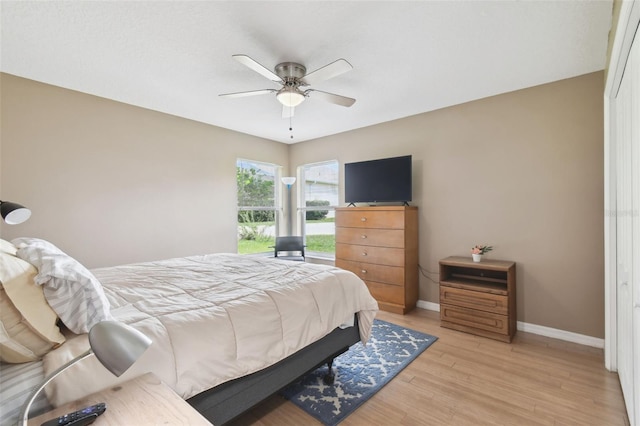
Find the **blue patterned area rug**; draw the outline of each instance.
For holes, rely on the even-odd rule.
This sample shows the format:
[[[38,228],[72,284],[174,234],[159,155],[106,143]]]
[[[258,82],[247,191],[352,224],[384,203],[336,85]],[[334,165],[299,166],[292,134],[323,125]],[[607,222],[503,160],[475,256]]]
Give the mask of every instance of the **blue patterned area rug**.
[[[327,426],[337,425],[384,386],[419,355],[438,339],[436,337],[376,319],[373,326],[371,337],[365,348],[360,342],[353,346],[346,352],[335,359],[333,365],[335,380],[334,385],[327,385],[322,381],[327,372],[326,364],[281,391],[281,395],[288,399]]]

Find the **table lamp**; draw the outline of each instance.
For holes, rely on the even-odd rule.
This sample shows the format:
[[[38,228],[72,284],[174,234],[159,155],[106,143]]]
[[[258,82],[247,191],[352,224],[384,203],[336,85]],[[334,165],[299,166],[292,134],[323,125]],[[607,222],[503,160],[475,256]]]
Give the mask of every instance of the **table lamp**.
[[[33,390],[23,407],[19,416],[21,426],[27,426],[29,410],[36,397],[44,388],[50,382],[61,373],[76,363],[94,354],[106,369],[117,377],[121,376],[146,350],[153,343],[147,336],[130,326],[116,321],[102,321],[93,326],[89,332],[90,349],[56,370],[46,377],[42,383]]]
[[[5,222],[10,225],[14,225],[19,224],[28,220],[31,215],[31,211],[27,208],[19,204],[11,202],[5,201],[0,200],[0,214]]]

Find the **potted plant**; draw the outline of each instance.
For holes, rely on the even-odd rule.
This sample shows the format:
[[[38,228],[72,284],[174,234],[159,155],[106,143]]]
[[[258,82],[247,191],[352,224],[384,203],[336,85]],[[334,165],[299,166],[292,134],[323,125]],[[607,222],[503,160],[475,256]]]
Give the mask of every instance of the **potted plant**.
[[[472,258],[474,262],[480,262],[482,259],[482,255],[489,252],[489,251],[493,250],[493,247],[488,245],[476,245],[472,249],[471,248]]]

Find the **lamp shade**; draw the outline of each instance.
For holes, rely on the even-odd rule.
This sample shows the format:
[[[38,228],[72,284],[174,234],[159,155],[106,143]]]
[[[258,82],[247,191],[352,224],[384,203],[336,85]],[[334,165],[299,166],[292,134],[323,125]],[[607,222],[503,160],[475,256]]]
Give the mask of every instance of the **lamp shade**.
[[[288,186],[292,185],[295,183],[296,179],[296,177],[282,177],[281,179],[282,183]]]
[[[93,326],[89,332],[90,349],[60,367],[47,376],[40,385],[34,388],[21,410],[19,417],[21,426],[27,426],[30,408],[36,398],[46,385],[67,369],[77,363],[90,356],[95,355],[102,364],[113,374],[118,377],[122,375],[146,350],[153,343],[147,336],[130,326],[114,321],[102,321]]]
[[[4,201],[0,201],[0,214],[5,222],[10,225],[14,225],[22,223],[29,219],[31,215],[31,211],[27,208],[19,204],[11,202]]]
[[[285,106],[290,107],[294,107],[299,105],[303,102],[305,98],[304,94],[295,88],[291,87],[285,87],[277,93],[276,97],[279,102]]]
[[[102,321],[92,327],[89,333],[89,341],[92,351],[101,363],[113,374],[118,377],[122,375],[146,350],[151,345],[151,340],[141,332],[125,324],[115,321]]]

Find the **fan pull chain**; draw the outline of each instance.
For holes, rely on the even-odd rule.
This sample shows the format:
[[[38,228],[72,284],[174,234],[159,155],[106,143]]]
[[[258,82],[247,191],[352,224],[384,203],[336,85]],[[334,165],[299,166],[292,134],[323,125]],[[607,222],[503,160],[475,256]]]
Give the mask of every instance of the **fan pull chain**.
[[[290,115],[289,119],[290,123],[289,131],[292,132],[293,128],[292,130],[292,118]],[[293,139],[294,137],[292,133],[291,132],[290,138]]]

